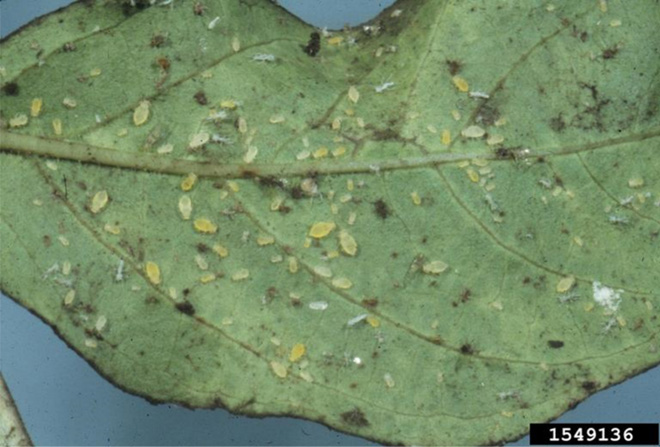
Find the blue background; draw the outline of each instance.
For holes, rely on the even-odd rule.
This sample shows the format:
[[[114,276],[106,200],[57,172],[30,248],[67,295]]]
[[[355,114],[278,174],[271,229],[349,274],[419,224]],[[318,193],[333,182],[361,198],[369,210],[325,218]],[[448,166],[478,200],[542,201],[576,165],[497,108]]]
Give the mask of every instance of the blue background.
[[[290,418],[275,418],[253,419],[234,415],[222,410],[189,410],[172,405],[152,405],[142,399],[122,392],[104,380],[58,338],[48,326],[3,295],[0,299],[0,365],[34,443],[38,445],[264,445],[376,445],[362,439],[335,432],[319,424]],[[660,367],[652,370],[593,396],[573,410],[563,415],[557,422],[658,422],[660,418]],[[346,23],[355,25],[371,18],[394,1],[355,0],[280,0],[280,4],[308,22],[320,27],[340,28]],[[0,0],[0,34],[4,36],[33,18],[68,4],[71,0]],[[526,437],[512,445],[529,445]]]

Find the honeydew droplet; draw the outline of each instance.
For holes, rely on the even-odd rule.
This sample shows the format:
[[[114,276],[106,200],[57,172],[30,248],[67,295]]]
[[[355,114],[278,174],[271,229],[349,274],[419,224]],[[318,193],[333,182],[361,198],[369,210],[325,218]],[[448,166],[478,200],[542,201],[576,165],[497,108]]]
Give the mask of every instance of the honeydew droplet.
[[[159,267],[157,264],[149,260],[145,265],[145,272],[148,278],[152,284],[157,285],[161,283],[161,275]]]
[[[149,117],[150,111],[150,102],[145,100],[141,101],[134,111],[133,117],[133,121],[136,126],[140,126],[146,123]]]
[[[309,232],[309,236],[314,238],[319,239],[323,238],[327,236],[336,228],[336,224],[333,222],[317,222],[311,226]]]
[[[96,214],[103,210],[107,205],[109,198],[108,194],[106,190],[103,190],[96,193],[93,197],[90,206],[90,211],[95,214]]]
[[[296,362],[301,359],[304,355],[306,351],[306,349],[305,345],[301,343],[298,343],[293,346],[289,356],[289,361],[293,363],[294,362]]]

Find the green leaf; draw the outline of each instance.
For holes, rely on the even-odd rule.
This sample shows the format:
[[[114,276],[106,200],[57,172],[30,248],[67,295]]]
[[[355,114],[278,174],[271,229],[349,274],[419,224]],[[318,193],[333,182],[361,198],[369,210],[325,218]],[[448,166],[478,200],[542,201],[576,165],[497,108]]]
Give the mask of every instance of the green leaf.
[[[658,38],[654,25],[660,17],[660,6],[646,2],[503,2],[400,1],[368,26],[321,37],[317,55],[311,29],[268,1],[209,1],[198,16],[192,0],[140,10],[102,0],[81,2],[32,24],[3,42],[0,62],[3,86],[0,184],[1,290],[51,324],[63,339],[115,385],[149,399],[203,407],[223,406],[234,412],[255,415],[294,415],[381,442],[409,444],[497,444],[524,435],[530,422],[549,421],[594,392],[660,363],[658,350],[660,182],[657,146],[660,135]]]

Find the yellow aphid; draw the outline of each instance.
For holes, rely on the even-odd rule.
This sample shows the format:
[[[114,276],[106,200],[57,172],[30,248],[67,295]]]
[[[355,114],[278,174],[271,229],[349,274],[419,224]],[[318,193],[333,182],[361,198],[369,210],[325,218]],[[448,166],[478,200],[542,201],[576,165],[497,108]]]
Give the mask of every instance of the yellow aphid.
[[[285,119],[283,115],[274,115],[269,118],[269,122],[272,124],[277,124],[284,123],[285,121]]]
[[[145,265],[145,272],[148,278],[152,284],[157,285],[161,283],[161,275],[159,267],[156,263],[149,261]]]
[[[352,179],[348,179],[347,182],[347,190],[349,191],[353,191],[354,189],[354,181]]]
[[[74,99],[69,97],[65,97],[62,102],[64,106],[70,109],[72,109],[76,107],[77,105],[77,101]]]
[[[25,114],[18,114],[9,120],[9,124],[11,128],[17,128],[22,127],[28,124],[28,116]]]
[[[576,236],[573,238],[573,242],[580,247],[582,247],[584,244],[583,240],[578,236]]]
[[[350,256],[355,256],[357,252],[358,245],[354,238],[346,231],[342,230],[339,234],[339,241],[342,251],[346,254]]]
[[[479,126],[475,125],[471,125],[461,131],[461,135],[467,138],[480,138],[484,136],[486,132],[484,129]]]
[[[416,191],[414,191],[410,194],[411,196],[411,198],[414,204],[418,206],[422,203],[421,199],[419,195]]]
[[[329,38],[328,41],[327,41],[329,45],[337,45],[341,44],[344,39],[342,36],[336,36]]]
[[[340,254],[339,251],[335,250],[331,250],[327,252],[327,258],[330,259],[336,258],[339,257]]]
[[[207,79],[209,79],[213,77],[213,72],[209,70],[207,70],[201,73],[202,78]]]
[[[324,265],[314,266],[314,272],[318,275],[324,278],[328,278],[332,277],[332,271],[328,266]]]
[[[274,237],[269,235],[261,235],[263,236],[258,236],[256,240],[258,245],[260,246],[264,246],[273,244],[275,241]]]
[[[227,181],[226,184],[231,190],[232,191],[236,193],[237,191],[238,193],[240,189],[238,183],[234,182],[236,181]]]
[[[121,230],[119,226],[106,223],[104,226],[104,230],[109,233],[115,235],[117,235],[121,233]]]
[[[207,143],[210,139],[210,134],[206,132],[201,132],[192,136],[192,137],[189,144],[189,148],[191,149],[195,149],[202,146]]]
[[[122,137],[127,136],[128,134],[128,129],[124,128],[122,128],[117,132],[117,136]]]
[[[67,247],[71,244],[70,243],[69,239],[62,235],[60,235],[59,234],[58,239],[62,246]]]
[[[383,377],[387,388],[392,388],[395,386],[395,382],[391,374],[389,373],[385,373]]]
[[[190,191],[194,186],[197,180],[197,175],[193,173],[189,173],[182,181],[180,186],[183,191]]]
[[[274,198],[273,198],[270,204],[270,210],[273,211],[278,211],[280,208],[284,200],[282,197],[276,197]]]
[[[62,121],[58,118],[57,118],[52,121],[52,125],[54,134],[58,136],[62,134]]]
[[[644,182],[643,178],[632,178],[628,180],[628,186],[631,188],[639,188],[644,186]]]
[[[613,27],[617,27],[621,26],[622,22],[620,19],[614,19],[610,21],[610,26]]]
[[[347,278],[343,277],[339,277],[332,280],[332,285],[337,288],[342,289],[350,289],[353,285],[353,283]]]
[[[572,288],[575,284],[576,280],[574,276],[570,274],[570,276],[563,277],[557,284],[556,287],[556,291],[560,293],[562,293],[566,292]]]
[[[333,222],[318,222],[313,224],[309,232],[309,236],[318,239],[324,238],[328,235],[336,228],[336,224]]]
[[[248,127],[246,119],[243,117],[239,117],[238,120],[238,129],[241,134],[243,134],[247,133]]]
[[[200,270],[208,270],[209,267],[208,262],[201,254],[197,254],[195,257],[195,261]]]
[[[427,126],[427,130],[431,133],[435,134],[437,133],[437,129],[434,125],[430,124]]]
[[[322,146],[316,150],[312,153],[313,158],[317,159],[319,158],[323,158],[327,156],[329,152],[327,147],[323,146]]]
[[[304,248],[308,248],[311,247],[312,239],[308,237],[306,237],[303,246]]]
[[[140,126],[146,123],[149,117],[150,111],[150,102],[146,100],[142,100],[139,104],[134,111],[133,117],[133,121],[136,126]]]
[[[627,324],[627,322],[624,317],[620,316],[617,316],[616,319],[620,327],[625,327]]]
[[[591,312],[594,308],[595,307],[594,303],[591,302],[584,305],[584,310],[587,312]]]
[[[348,97],[353,103],[357,103],[359,99],[360,95],[359,92],[355,86],[350,86],[348,92]]]
[[[207,273],[209,274],[205,274],[200,277],[200,282],[204,284],[214,281],[216,279],[216,275],[211,273]]]
[[[331,127],[332,127],[332,130],[340,130],[341,126],[341,118],[337,117],[333,119]]]
[[[69,275],[71,271],[71,263],[68,261],[64,261],[62,265],[62,274],[65,275]]]
[[[464,79],[458,76],[453,76],[452,80],[455,86],[459,91],[464,92],[468,92],[469,88],[469,86],[468,82]]]
[[[448,266],[444,261],[436,260],[423,265],[422,270],[424,273],[436,275],[441,273],[447,270]]]
[[[155,151],[159,154],[167,154],[173,152],[174,148],[174,147],[171,143],[167,143],[162,145]]]
[[[332,151],[332,155],[335,157],[338,157],[345,154],[347,149],[343,146],[340,146],[338,147]]]
[[[220,107],[223,108],[233,110],[237,108],[237,105],[236,101],[232,100],[222,100],[220,103]]]
[[[213,247],[213,251],[217,254],[222,258],[223,258],[227,257],[229,253],[227,248],[226,248],[220,244],[215,244]]]
[[[37,117],[40,115],[42,108],[43,102],[42,98],[34,98],[31,103],[31,116],[33,117]]]
[[[96,77],[101,75],[102,71],[100,68],[93,68],[90,72],[90,76],[92,77]]]
[[[493,146],[491,145],[496,145],[501,143],[504,141],[504,137],[502,135],[494,134],[489,136],[487,139],[487,144]]]
[[[239,52],[241,48],[241,44],[239,38],[235,36],[232,39],[231,44],[232,50],[235,52]]]
[[[106,206],[108,202],[109,198],[107,191],[103,190],[96,193],[93,197],[90,206],[90,211],[95,214],[103,210]]]
[[[247,164],[249,164],[253,162],[256,157],[258,153],[258,148],[255,146],[249,146],[245,154],[244,153],[243,161]]]
[[[291,273],[295,273],[297,272],[299,268],[297,258],[293,257],[289,257],[288,260],[288,268]]]
[[[466,170],[466,172],[469,178],[472,182],[477,183],[479,180],[479,174],[474,170],[470,168]]]
[[[442,144],[447,145],[449,145],[451,142],[451,132],[448,130],[446,129],[442,131],[441,140]]]
[[[380,326],[380,321],[377,317],[370,315],[366,317],[366,321],[371,327],[376,328]]]
[[[355,113],[354,109],[350,108],[349,108],[344,111],[344,113],[348,116],[354,116],[355,114]]]
[[[246,279],[249,277],[250,273],[248,269],[243,268],[238,270],[232,274],[231,279],[234,281],[241,281]]]
[[[216,233],[218,228],[217,225],[212,222],[208,219],[204,218],[199,218],[194,221],[194,226],[195,230],[201,233],[211,234]]]
[[[458,121],[461,119],[462,115],[460,111],[459,110],[453,109],[451,112],[451,114],[454,119],[454,120]]]
[[[74,289],[72,289],[68,291],[64,298],[64,305],[69,306],[72,304],[75,298],[76,293]]]
[[[356,118],[356,122],[358,126],[358,127],[363,128],[367,125],[362,117],[358,117]]]
[[[192,210],[192,202],[189,196],[185,195],[180,197],[178,204],[178,208],[181,215],[184,220],[189,220],[191,216]]]
[[[301,359],[304,355],[306,351],[306,349],[305,345],[301,343],[296,343],[291,350],[289,357],[289,361],[292,362],[296,362]]]
[[[288,373],[286,366],[276,361],[271,361],[270,364],[272,370],[275,374],[277,376],[281,378],[286,378]]]

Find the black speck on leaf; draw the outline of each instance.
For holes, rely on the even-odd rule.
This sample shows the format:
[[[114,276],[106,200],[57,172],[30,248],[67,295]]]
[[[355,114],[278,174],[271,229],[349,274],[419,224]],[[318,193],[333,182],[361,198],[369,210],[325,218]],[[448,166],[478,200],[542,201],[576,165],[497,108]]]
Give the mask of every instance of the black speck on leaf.
[[[316,56],[319,52],[321,48],[321,44],[320,35],[317,31],[310,34],[310,38],[306,46],[303,47],[303,51],[308,55],[312,57]]]
[[[195,311],[194,307],[190,302],[185,301],[181,302],[180,302],[175,305],[177,309],[178,310],[183,313],[187,315],[194,315]]]
[[[364,414],[359,408],[356,407],[353,409],[345,412],[340,415],[343,421],[348,424],[354,426],[360,427],[364,427],[370,425]]]
[[[378,217],[382,219],[386,219],[390,215],[390,211],[387,205],[383,200],[384,199],[378,199],[374,204],[374,210]]]
[[[560,340],[548,340],[548,345],[550,348],[557,349],[561,348],[564,346],[564,342]]]
[[[17,83],[15,82],[10,82],[6,84],[2,87],[2,89],[3,93],[8,96],[17,96],[19,93],[20,89]]]

